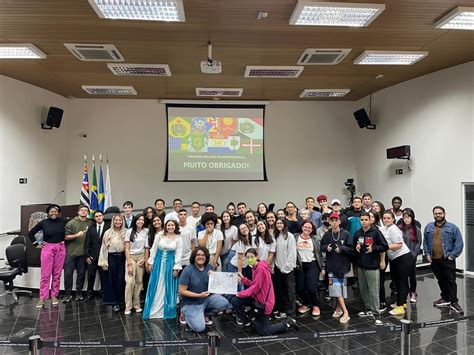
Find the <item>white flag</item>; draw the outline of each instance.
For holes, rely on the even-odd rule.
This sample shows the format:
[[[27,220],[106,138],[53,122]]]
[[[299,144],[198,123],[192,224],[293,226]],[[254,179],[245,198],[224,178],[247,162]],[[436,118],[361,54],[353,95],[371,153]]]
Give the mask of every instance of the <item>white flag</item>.
[[[112,197],[111,187],[109,169],[109,162],[107,158],[106,167],[106,177],[104,195],[105,201],[104,208],[105,210],[109,207],[113,206]]]

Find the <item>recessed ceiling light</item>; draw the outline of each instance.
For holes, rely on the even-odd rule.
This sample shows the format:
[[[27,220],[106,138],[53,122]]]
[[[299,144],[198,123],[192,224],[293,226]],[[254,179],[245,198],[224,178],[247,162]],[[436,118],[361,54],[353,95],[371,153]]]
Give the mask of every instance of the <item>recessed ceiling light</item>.
[[[428,55],[428,51],[365,51],[353,61],[354,64],[365,65],[411,65],[415,63],[423,58]]]
[[[89,0],[89,3],[100,18],[115,19],[141,20],[175,22],[184,22],[185,18],[183,2],[182,0],[159,1],[141,0]]]
[[[34,45],[30,43],[0,43],[0,59],[45,59],[47,55]]]
[[[435,25],[436,28],[448,29],[469,30],[474,30],[474,7],[457,7],[445,16],[436,22]]]
[[[366,27],[385,9],[385,4],[349,3],[325,2],[320,2],[308,0],[299,0],[289,21],[290,25],[335,26]]]
[[[304,89],[300,95],[300,98],[325,98],[342,97],[349,93],[351,89]]]
[[[82,88],[83,90],[92,95],[137,95],[137,91],[131,86],[97,86],[83,85]]]

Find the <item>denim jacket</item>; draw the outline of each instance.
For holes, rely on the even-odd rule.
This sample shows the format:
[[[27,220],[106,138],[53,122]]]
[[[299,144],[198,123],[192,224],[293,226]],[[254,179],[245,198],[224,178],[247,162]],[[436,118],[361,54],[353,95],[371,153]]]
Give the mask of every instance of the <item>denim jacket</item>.
[[[461,233],[458,227],[454,224],[446,221],[442,228],[442,245],[444,257],[448,259],[449,255],[452,259],[459,257],[462,252],[463,248],[463,241]],[[435,228],[435,222],[430,222],[432,223],[427,224],[424,231],[424,239],[423,243],[424,253],[427,256],[432,256],[432,252],[433,236]]]

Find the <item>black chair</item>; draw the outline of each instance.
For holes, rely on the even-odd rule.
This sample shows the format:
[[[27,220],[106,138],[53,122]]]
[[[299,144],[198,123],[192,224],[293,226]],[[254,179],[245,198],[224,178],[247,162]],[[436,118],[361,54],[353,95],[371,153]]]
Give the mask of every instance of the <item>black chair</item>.
[[[26,246],[20,243],[20,244],[11,245],[6,248],[5,251],[6,258],[8,263],[7,267],[0,268],[0,280],[6,285],[8,285],[9,290],[5,291],[4,295],[7,294],[11,295],[14,299],[16,304],[18,301],[18,296],[22,294],[32,297],[32,292],[27,290],[20,290],[14,288],[13,281],[16,277],[28,272],[28,269],[26,253]]]
[[[119,214],[121,212],[119,208],[120,207],[115,206],[111,206],[109,207],[104,211],[104,215],[109,214]]]
[[[26,245],[26,240],[24,236],[20,235],[17,236],[12,240],[10,245],[12,245],[21,244]]]

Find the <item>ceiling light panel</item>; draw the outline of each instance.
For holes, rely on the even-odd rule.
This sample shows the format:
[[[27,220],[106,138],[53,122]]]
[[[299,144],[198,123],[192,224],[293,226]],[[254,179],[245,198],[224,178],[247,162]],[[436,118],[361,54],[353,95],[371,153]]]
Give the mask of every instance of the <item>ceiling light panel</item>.
[[[300,66],[246,66],[246,70],[244,76],[251,78],[297,78],[303,71],[304,67]]]
[[[435,23],[435,28],[447,29],[470,30],[474,30],[474,7],[457,7],[448,14]]]
[[[300,98],[335,98],[342,97],[346,95],[350,92],[350,89],[304,89],[300,95]]]
[[[141,20],[152,21],[180,22],[184,22],[185,20],[184,8],[182,0],[163,1],[145,0],[89,0],[89,3],[100,18],[113,19]]]
[[[121,76],[171,76],[169,65],[165,64],[122,64],[108,63],[107,66],[112,72],[113,74]]]
[[[353,3],[321,2],[304,0],[299,0],[289,21],[290,25],[335,26],[364,27],[368,26],[372,21],[384,11],[385,5],[381,4]]]
[[[364,51],[360,56],[355,59],[353,63],[361,65],[411,65],[417,62],[422,59],[428,55],[428,51]]]
[[[83,84],[82,89],[91,95],[137,95],[137,91],[131,86],[90,86],[84,85]]]
[[[34,45],[30,43],[0,43],[0,59],[45,59],[47,55]]]

